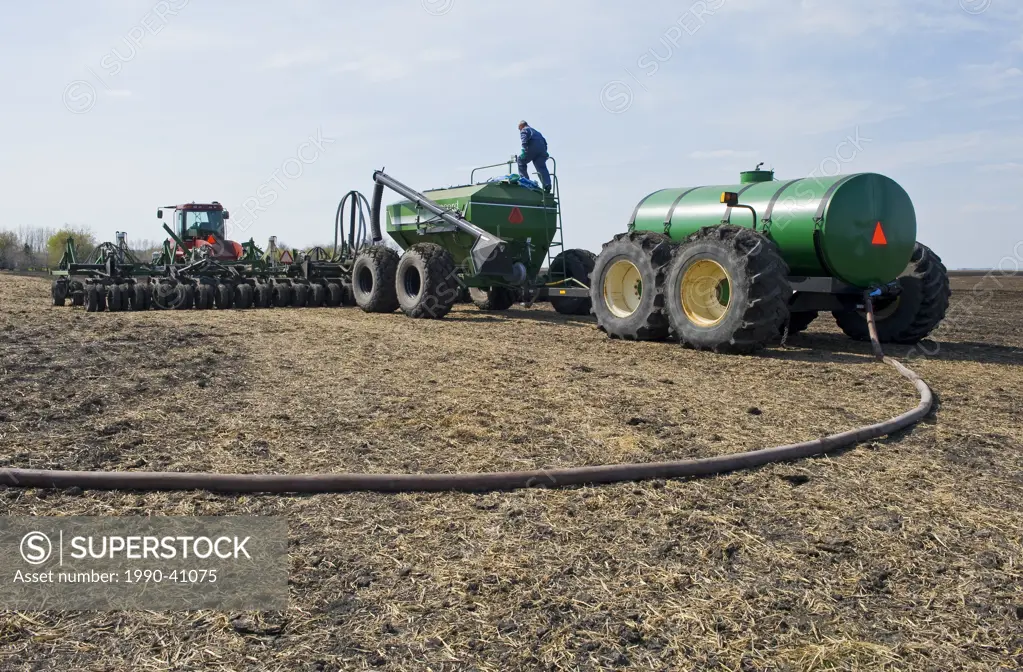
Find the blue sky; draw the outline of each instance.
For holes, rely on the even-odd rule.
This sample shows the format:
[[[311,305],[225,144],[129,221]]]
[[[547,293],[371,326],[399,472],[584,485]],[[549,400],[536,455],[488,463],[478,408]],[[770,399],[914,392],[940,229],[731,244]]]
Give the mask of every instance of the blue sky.
[[[126,229],[132,238],[158,238],[157,205],[218,199],[231,209],[239,239],[276,235],[298,246],[331,239],[335,204],[349,188],[371,191],[370,174],[379,167],[419,189],[465,183],[471,166],[502,160],[517,150],[517,120],[525,118],[546,135],[558,163],[568,244],[594,250],[624,227],[637,200],[656,188],[733,182],[738,172],[764,160],[781,178],[868,171],[885,173],[905,186],[917,208],[919,236],[953,267],[1023,266],[1023,188],[1023,4],[1015,0],[713,0],[629,3],[564,0],[543,4],[499,3],[481,0],[380,0],[370,3],[294,0],[290,3],[223,0],[112,0],[26,3],[4,0],[0,37],[0,71],[6,95],[1,102],[0,226],[88,224],[105,240]]]

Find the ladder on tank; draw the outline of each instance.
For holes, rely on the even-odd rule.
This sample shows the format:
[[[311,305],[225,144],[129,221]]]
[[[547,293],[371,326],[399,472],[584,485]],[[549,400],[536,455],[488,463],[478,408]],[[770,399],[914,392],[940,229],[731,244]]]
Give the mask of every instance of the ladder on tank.
[[[548,160],[552,163],[551,171],[552,190],[551,194],[544,193],[543,200],[544,205],[547,205],[547,199],[552,197],[555,207],[555,232],[547,251],[547,265],[548,281],[552,280],[553,264],[554,258],[558,255],[553,252],[559,253],[564,251],[564,244],[561,202],[556,159],[548,154]],[[470,184],[475,184],[475,172],[500,167],[506,167],[508,175],[513,174],[517,167],[517,157],[512,155],[506,163],[500,163],[474,168],[470,175]],[[563,283],[569,276],[567,266],[567,260],[563,257],[560,271]]]

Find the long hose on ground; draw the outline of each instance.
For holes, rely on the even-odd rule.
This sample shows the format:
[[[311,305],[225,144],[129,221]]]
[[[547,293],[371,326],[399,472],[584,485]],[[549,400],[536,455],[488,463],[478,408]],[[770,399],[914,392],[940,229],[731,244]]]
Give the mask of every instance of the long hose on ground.
[[[736,454],[689,460],[510,472],[448,474],[438,473],[414,474],[241,474],[40,470],[15,468],[0,470],[0,484],[19,487],[100,489],[105,490],[203,490],[222,493],[333,493],[367,491],[390,493],[440,491],[476,492],[541,487],[559,487],[646,480],[705,476],[758,467],[771,463],[801,459],[847,447],[897,432],[917,423],[929,413],[933,402],[932,392],[920,377],[895,359],[884,357],[883,361],[894,368],[914,385],[920,397],[916,407],[889,420],[809,441]],[[876,330],[870,329],[876,352],[880,351]],[[865,305],[868,316],[873,314],[868,296]]]

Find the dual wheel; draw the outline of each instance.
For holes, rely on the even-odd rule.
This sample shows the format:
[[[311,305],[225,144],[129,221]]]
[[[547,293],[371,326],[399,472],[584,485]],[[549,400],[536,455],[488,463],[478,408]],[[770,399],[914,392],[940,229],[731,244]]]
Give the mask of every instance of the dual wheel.
[[[786,278],[788,269],[775,245],[760,234],[741,227],[720,226],[701,229],[676,246],[666,235],[649,232],[629,232],[618,236],[606,245],[596,260],[590,296],[599,327],[612,337],[633,340],[661,340],[673,336],[690,347],[736,353],[753,352],[780,334],[789,315],[788,306],[791,290]]]
[[[664,234],[632,231],[618,236],[604,246],[594,269],[591,296],[599,327],[612,337],[633,340],[661,340],[671,337],[690,347],[728,353],[751,353],[777,340],[787,330],[790,335],[803,330],[817,317],[816,311],[789,312],[789,303],[793,294],[787,278],[789,270],[776,245],[758,232],[740,227],[723,225],[703,228],[676,245]],[[877,311],[878,334],[883,342],[914,343],[928,335],[944,316],[949,296],[947,274],[936,255],[919,243],[915,254],[899,280],[902,295]],[[865,315],[858,311],[835,312],[836,321],[847,335],[862,340],[868,338]]]
[[[352,276],[354,300],[367,313],[389,313],[399,309],[410,317],[424,319],[440,319],[447,315],[461,296],[462,290],[457,278],[456,266],[452,256],[445,248],[433,243],[418,243],[411,246],[401,255],[391,248],[381,245],[374,245],[360,252],[353,265]]]

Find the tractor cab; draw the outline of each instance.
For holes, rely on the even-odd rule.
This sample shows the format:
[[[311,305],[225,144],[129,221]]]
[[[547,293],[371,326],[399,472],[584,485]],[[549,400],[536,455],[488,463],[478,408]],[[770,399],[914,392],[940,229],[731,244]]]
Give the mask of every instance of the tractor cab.
[[[229,214],[218,201],[207,204],[193,203],[170,206],[157,210],[157,218],[164,219],[164,209],[172,210],[172,227],[180,238],[187,240],[206,239],[211,235],[222,238],[225,236],[225,220],[229,219]]]
[[[214,257],[220,259],[238,259],[241,254],[241,246],[234,242],[226,240],[225,229],[225,222],[231,216],[218,201],[210,203],[191,203],[168,206],[157,210],[157,219],[164,219],[165,210],[170,210],[171,226],[164,225],[179,245],[177,256],[183,256],[185,251],[200,247],[210,246]]]

